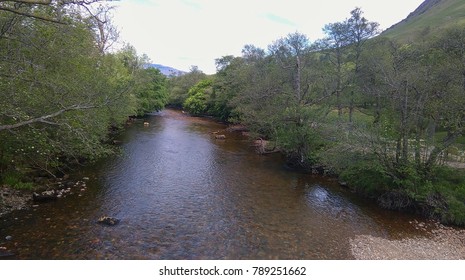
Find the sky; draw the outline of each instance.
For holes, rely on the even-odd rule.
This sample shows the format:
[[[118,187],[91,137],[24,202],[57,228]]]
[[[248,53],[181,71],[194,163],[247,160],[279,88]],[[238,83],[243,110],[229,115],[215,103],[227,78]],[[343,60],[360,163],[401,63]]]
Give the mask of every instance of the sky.
[[[242,48],[248,43],[264,49],[277,40],[291,33],[298,32],[306,35],[311,42],[324,37],[322,30],[325,24],[339,22],[350,17],[350,11],[357,7],[361,7],[365,17],[370,21],[378,22],[382,31],[405,18],[421,4],[424,0],[307,0],[121,0],[115,4],[113,21],[120,31],[120,40],[135,47],[139,55],[146,54],[153,62],[188,72],[191,66],[196,66],[206,74],[216,73],[215,59],[228,55],[240,56]]]

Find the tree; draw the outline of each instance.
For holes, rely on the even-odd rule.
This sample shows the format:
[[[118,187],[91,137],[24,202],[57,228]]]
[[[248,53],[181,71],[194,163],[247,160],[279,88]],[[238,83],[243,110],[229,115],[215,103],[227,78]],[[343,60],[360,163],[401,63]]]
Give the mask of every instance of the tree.
[[[206,114],[208,111],[208,104],[210,97],[212,93],[212,79],[204,79],[199,82],[188,90],[188,97],[184,102],[183,106],[186,110],[192,114],[197,115]]]
[[[323,30],[327,36],[324,39],[317,42],[317,49],[318,49],[327,56],[326,57],[335,69],[328,75],[334,78],[335,81],[333,87],[335,88],[331,91],[335,92],[336,100],[336,106],[338,110],[338,117],[342,118],[342,103],[341,96],[343,91],[348,85],[348,75],[347,67],[343,67],[348,64],[348,45],[350,44],[349,35],[349,26],[346,21],[344,22],[338,22],[325,25]]]
[[[91,6],[84,6],[89,14],[89,20],[95,31],[94,32],[96,39],[97,46],[101,53],[105,53],[109,49],[111,48],[114,43],[118,40],[119,33],[115,26],[111,24],[112,18],[111,10],[114,8],[105,4],[101,4],[95,7]]]
[[[136,85],[134,90],[138,105],[137,106],[137,115],[141,115],[155,111],[163,109],[167,103],[168,95],[166,84],[167,83],[166,78],[158,69],[152,68],[148,68],[146,69],[140,69],[135,77],[136,81]]]
[[[8,16],[18,16],[22,18],[28,18],[53,23],[64,24],[68,22],[61,16],[66,15],[66,13],[74,7],[80,7],[86,9],[88,9],[92,4],[105,1],[106,0],[4,0],[0,2],[0,12],[4,13]]]
[[[324,39],[317,42],[317,48],[333,66],[329,73],[328,83],[332,89],[336,98],[336,104],[339,119],[341,119],[343,107],[349,107],[349,123],[353,123],[353,113],[356,103],[357,95],[360,95],[360,87],[364,85],[360,80],[360,59],[361,55],[365,49],[364,47],[366,42],[373,37],[378,34],[378,23],[369,21],[363,17],[363,12],[359,7],[351,11],[351,17],[341,22],[327,24],[323,29],[326,35]]]
[[[225,56],[216,60],[218,70],[215,76],[212,86],[212,91],[209,109],[210,114],[221,119],[222,120],[235,122],[240,118],[237,113],[238,113],[233,103],[233,101],[240,92],[242,92],[244,84],[242,74],[243,76],[244,59],[240,57],[229,56]]]
[[[308,87],[303,89],[302,88],[303,79],[303,71],[307,63],[307,56],[310,51],[310,44],[308,38],[303,34],[295,32],[284,38],[279,39],[269,46],[269,50],[272,56],[274,56],[281,64],[284,69],[288,69],[292,71],[291,74],[293,81],[294,94],[297,102],[301,103],[308,91]]]
[[[353,113],[355,106],[355,95],[359,90],[355,87],[359,87],[360,73],[360,59],[361,55],[364,50],[365,43],[371,38],[377,35],[379,32],[378,28],[379,24],[375,22],[370,22],[363,16],[363,12],[360,8],[356,8],[351,11],[351,17],[347,20],[348,32],[348,38],[352,48],[354,57],[353,60],[354,66],[353,80],[352,84],[354,85],[350,91],[349,106],[349,122],[352,123],[353,119]]]
[[[15,75],[9,73],[20,73],[26,75],[28,68],[25,61],[14,61],[21,56],[21,51],[30,48],[40,48],[48,34],[45,32],[51,32],[52,36],[55,36],[57,32],[68,32],[65,30],[72,30],[73,36],[69,41],[74,41],[79,35],[83,40],[83,42],[78,42],[77,48],[85,44],[89,44],[87,47],[91,48],[89,42],[89,38],[82,38],[82,36],[87,36],[84,31],[85,27],[79,24],[74,28],[68,24],[73,18],[73,14],[69,14],[64,10],[67,6],[74,5],[85,6],[98,1],[48,1],[44,0],[33,1],[25,0],[23,1],[2,1],[0,4],[0,12],[5,14],[0,38],[1,42],[5,46],[3,54],[7,55],[4,61],[7,63],[4,69],[3,77],[8,79],[21,80],[26,83],[31,77],[22,78],[19,74]],[[53,112],[49,112],[43,115],[29,115],[29,118],[7,124],[0,124],[0,131],[7,129],[14,129],[37,122],[44,123],[49,123],[50,119],[69,111],[93,109],[97,105],[83,104],[71,104],[68,106],[62,106]],[[39,20],[29,24],[29,29],[25,28],[29,19]],[[10,120],[20,120],[15,115]],[[64,33],[65,37],[57,39],[67,38],[71,38]],[[28,36],[27,31],[33,32]],[[80,35],[76,31],[80,28]],[[67,42],[61,40],[65,46]],[[20,72],[17,71],[20,66]],[[44,54],[43,49],[41,54]]]
[[[184,102],[188,97],[188,93],[189,89],[203,79],[204,79],[208,76],[205,74],[196,67],[191,67],[190,71],[183,75],[177,77],[173,77],[169,79],[168,83],[169,99],[168,104],[175,107],[181,108]]]
[[[106,154],[110,151],[103,143],[107,140],[109,127],[125,118],[132,109],[129,106],[131,98],[128,91],[129,85],[120,79],[121,67],[112,55],[102,55],[97,48],[92,27],[78,11],[71,8],[71,5],[85,5],[96,1],[1,1],[0,8],[2,30],[0,41],[0,100],[2,104],[0,111],[0,156],[0,170],[13,170],[33,167],[46,171],[53,175],[57,168],[74,159],[86,158],[91,159]]]

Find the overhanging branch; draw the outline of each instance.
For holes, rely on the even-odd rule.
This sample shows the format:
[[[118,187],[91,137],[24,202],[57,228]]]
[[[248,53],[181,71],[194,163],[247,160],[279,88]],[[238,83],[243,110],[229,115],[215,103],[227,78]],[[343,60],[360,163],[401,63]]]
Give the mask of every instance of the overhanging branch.
[[[43,16],[28,13],[13,9],[12,9],[5,7],[1,7],[0,5],[0,11],[4,11],[27,17],[32,18],[33,18],[45,21],[61,24],[65,24],[63,22],[50,18]]]
[[[96,108],[99,106],[91,105],[73,105],[71,106],[70,106],[50,114],[31,119],[14,124],[8,125],[0,125],[0,132],[4,130],[10,130],[18,128],[24,126],[36,123],[44,123],[52,125],[56,125],[56,123],[49,121],[49,120],[62,114],[69,111],[80,110],[86,110]]]

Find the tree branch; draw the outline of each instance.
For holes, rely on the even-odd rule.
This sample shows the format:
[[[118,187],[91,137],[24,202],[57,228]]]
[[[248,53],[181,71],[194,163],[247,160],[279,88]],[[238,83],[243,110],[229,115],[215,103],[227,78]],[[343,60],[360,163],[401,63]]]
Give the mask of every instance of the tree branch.
[[[19,11],[19,10],[12,9],[0,6],[0,10],[13,13],[19,15],[37,19],[46,21],[61,24],[65,24],[62,22],[57,20],[42,16],[38,15],[31,14]]]
[[[60,24],[65,24],[65,23],[55,19],[43,16],[21,11],[18,9],[2,6],[1,3],[10,3],[23,4],[28,6],[39,5],[49,6],[54,2],[65,5],[78,5],[87,8],[87,5],[91,5],[91,4],[105,1],[107,0],[54,0],[56,1],[50,0],[0,0],[0,11],[8,12],[27,17]],[[106,1],[112,1],[108,0]]]
[[[47,115],[31,119],[14,124],[10,125],[0,125],[0,132],[4,130],[10,130],[18,128],[24,126],[40,122],[52,125],[57,125],[57,123],[55,123],[48,121],[50,119],[58,116],[66,112],[76,110],[84,110],[96,108],[99,106],[91,105],[73,105],[68,107]]]
[[[52,1],[53,0],[0,0],[0,2],[12,2],[20,4],[26,4],[35,5],[33,4],[40,5],[50,5]]]

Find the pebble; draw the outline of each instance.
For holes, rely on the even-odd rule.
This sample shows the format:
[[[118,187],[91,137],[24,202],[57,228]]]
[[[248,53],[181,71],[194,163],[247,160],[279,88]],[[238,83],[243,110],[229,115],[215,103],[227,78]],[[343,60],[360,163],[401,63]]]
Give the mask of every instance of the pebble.
[[[465,259],[465,247],[462,245],[465,244],[465,230],[460,230],[443,226],[439,224],[427,224],[422,222],[414,221],[409,223],[416,228],[423,231],[432,226],[431,232],[432,236],[428,237],[414,237],[399,239],[389,239],[367,235],[360,235],[350,239],[350,243],[352,255],[357,259],[368,260],[400,260],[405,260],[409,259],[420,260],[458,260]]]

